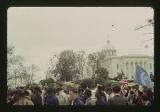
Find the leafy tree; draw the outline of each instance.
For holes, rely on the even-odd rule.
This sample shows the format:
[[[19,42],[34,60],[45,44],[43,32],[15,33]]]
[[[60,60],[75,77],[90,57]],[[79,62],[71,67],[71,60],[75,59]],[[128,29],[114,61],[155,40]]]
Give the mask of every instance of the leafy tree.
[[[100,69],[96,70],[97,75],[98,73],[97,77],[103,78],[104,79],[108,79],[108,73],[107,69],[103,68],[98,68]]]
[[[15,47],[13,46],[9,46],[7,49],[7,80],[8,80],[12,79],[15,75],[15,72],[17,76],[18,75],[20,74],[20,69],[19,69],[22,65],[23,67],[23,61],[24,61],[23,57],[19,56],[16,56],[15,53]]]
[[[56,73],[56,65],[58,61],[58,58],[56,54],[54,55],[53,56],[53,57],[49,59],[48,68],[46,72],[45,71],[46,78],[53,77],[54,77],[54,76]]]
[[[104,61],[105,57],[105,53],[103,51],[101,52],[96,52],[88,55],[88,66],[89,64],[92,68],[92,73],[93,73],[92,77],[93,79],[97,77],[95,75],[96,71],[97,70],[98,70],[102,68],[102,65],[101,65]]]
[[[40,81],[40,82],[44,87],[46,83],[48,85],[55,83],[54,79],[50,78],[43,80]]]
[[[122,73],[117,73],[117,76],[113,78],[113,80],[118,81],[122,80]]]
[[[95,81],[91,79],[85,79],[80,82],[82,83],[86,83],[88,87],[88,88],[92,89],[96,87]]]
[[[31,84],[34,80],[35,74],[38,70],[39,72],[39,66],[38,66],[34,64],[33,63],[30,67],[31,73],[30,78],[30,82]]]
[[[78,72],[75,76],[76,79],[84,79],[84,77],[86,74],[84,73],[88,72],[86,70],[86,62],[85,51],[79,51],[76,55],[76,64],[77,72]]]
[[[75,74],[79,73],[78,69],[76,67],[76,54],[72,51],[74,50],[66,50],[62,52],[61,52],[58,58],[58,63],[56,65],[55,73],[58,74],[60,74],[60,80],[65,81],[71,81],[73,78]]]

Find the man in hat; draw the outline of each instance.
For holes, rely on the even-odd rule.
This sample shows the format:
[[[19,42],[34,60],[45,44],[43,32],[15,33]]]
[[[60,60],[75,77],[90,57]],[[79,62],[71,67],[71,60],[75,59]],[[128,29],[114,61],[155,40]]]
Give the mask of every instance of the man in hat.
[[[121,95],[121,90],[120,86],[114,86],[113,88],[113,92],[114,94],[113,98],[109,99],[108,101],[108,105],[128,105],[128,101],[127,98],[121,96],[120,93]]]
[[[104,96],[104,92],[101,90],[99,89],[97,90],[95,95],[97,99],[95,103],[97,105],[107,105],[106,97]]]
[[[55,96],[56,92],[57,91],[53,88],[48,88],[47,91],[48,96],[46,98],[46,104],[49,105],[59,105],[59,101],[57,97]]]
[[[92,93],[91,90],[87,89],[86,90],[84,93],[83,99],[85,99],[85,105],[95,105],[95,102],[95,101],[97,101],[92,98],[91,97]]]
[[[106,94],[107,101],[107,103],[109,99],[113,98],[114,94],[113,96],[112,88],[107,88],[106,90],[107,96]]]
[[[31,97],[32,102],[33,100],[34,105],[42,105],[42,99],[40,87],[34,87],[33,92],[34,93]]]
[[[14,93],[14,98],[16,102],[12,105],[34,105],[32,101],[27,98],[23,97],[26,95],[24,95],[24,91],[20,89],[17,89]]]
[[[57,95],[56,93],[56,95],[59,101],[59,105],[69,105],[70,101],[69,103],[69,96],[65,93],[63,89],[63,85],[61,84],[62,83],[58,84],[58,86],[56,90]]]
[[[84,103],[85,101],[83,98],[84,93],[87,88],[87,84],[85,83],[81,83],[78,91],[79,96]]]
[[[149,100],[147,96],[146,95],[142,95],[141,99],[142,101],[142,105],[147,106],[148,106],[152,105]]]

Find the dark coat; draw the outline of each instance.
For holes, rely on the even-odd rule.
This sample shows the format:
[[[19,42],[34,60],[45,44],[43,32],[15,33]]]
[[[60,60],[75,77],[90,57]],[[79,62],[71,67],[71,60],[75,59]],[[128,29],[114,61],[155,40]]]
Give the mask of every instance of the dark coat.
[[[42,96],[38,93],[39,94],[35,94],[31,96],[31,99],[35,106],[36,105],[42,105]]]
[[[142,102],[140,97],[135,98],[134,96],[132,104],[138,105],[142,105]]]
[[[97,98],[97,99],[96,103],[95,101],[96,105],[106,105],[107,104],[106,99],[104,96],[99,97],[101,98]]]
[[[13,105],[16,101],[15,99],[12,99],[6,103],[9,105]]]
[[[79,96],[74,100],[73,105],[84,105],[84,104],[80,97]]]
[[[127,98],[124,98],[118,95],[115,95],[114,97],[108,100],[108,105],[128,105],[128,101]]]
[[[46,104],[49,105],[59,105],[59,101],[58,98],[54,95],[50,96],[47,96],[46,100]]]
[[[84,100],[83,96],[86,90],[82,91],[79,91],[79,95],[78,96],[80,97],[81,101],[83,101],[84,104],[85,102],[85,98]]]

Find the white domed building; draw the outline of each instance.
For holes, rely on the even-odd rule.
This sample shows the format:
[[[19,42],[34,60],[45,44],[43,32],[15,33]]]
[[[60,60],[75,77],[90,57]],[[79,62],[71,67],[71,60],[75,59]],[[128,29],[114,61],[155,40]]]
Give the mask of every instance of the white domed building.
[[[145,69],[147,72],[149,76],[151,72],[153,75],[154,73],[154,60],[153,56],[149,56],[140,54],[130,54],[121,56],[117,56],[117,52],[116,48],[113,45],[112,46],[110,41],[107,41],[106,44],[102,50],[106,55],[105,60],[102,64],[101,66],[107,69],[109,73],[109,77],[112,78],[116,77],[119,72],[120,74],[122,70],[123,72],[126,76],[127,76],[128,80],[133,80],[135,78],[136,72],[136,65],[138,65]]]

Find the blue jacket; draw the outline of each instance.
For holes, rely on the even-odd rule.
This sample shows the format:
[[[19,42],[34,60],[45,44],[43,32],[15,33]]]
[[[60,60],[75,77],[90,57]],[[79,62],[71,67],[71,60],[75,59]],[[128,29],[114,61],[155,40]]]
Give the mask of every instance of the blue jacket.
[[[74,101],[73,105],[84,105],[84,104],[80,97],[78,96]]]
[[[50,96],[47,96],[46,100],[46,104],[49,105],[59,105],[59,103],[58,98],[54,95]]]

